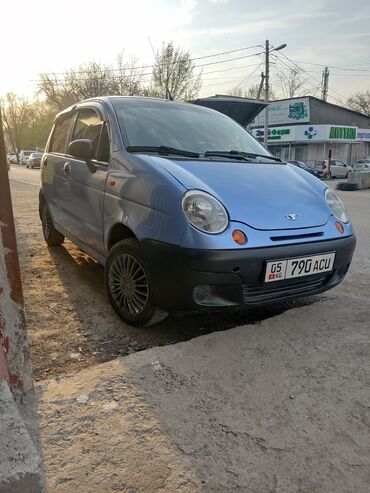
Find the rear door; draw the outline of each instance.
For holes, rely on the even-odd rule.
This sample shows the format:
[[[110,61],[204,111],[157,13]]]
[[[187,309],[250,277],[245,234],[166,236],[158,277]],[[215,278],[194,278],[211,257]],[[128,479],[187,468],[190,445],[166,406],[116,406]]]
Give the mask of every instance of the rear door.
[[[44,154],[41,165],[41,177],[43,194],[52,217],[55,224],[61,226],[63,229],[68,231],[68,216],[66,208],[66,198],[68,194],[69,183],[64,173],[63,167],[66,160],[66,150],[75,115],[71,112],[58,118],[54,125],[47,147],[46,153]]]
[[[68,197],[66,204],[68,216],[68,231],[81,243],[99,253],[104,253],[103,232],[103,203],[110,156],[110,142],[107,125],[104,121],[98,106],[88,107],[84,106],[78,110],[70,140],[85,139],[93,140],[95,147],[95,154],[92,162],[96,168],[95,174],[91,172],[84,161],[68,156],[64,164],[63,172],[69,182]]]

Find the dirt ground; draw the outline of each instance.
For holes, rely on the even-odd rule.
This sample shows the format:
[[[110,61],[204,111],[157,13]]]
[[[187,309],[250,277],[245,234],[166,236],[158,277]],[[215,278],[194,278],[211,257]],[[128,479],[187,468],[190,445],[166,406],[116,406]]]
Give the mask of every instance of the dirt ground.
[[[43,241],[37,211],[37,186],[26,182],[33,174],[12,182],[13,195],[25,294],[26,309],[36,378],[41,381],[37,384],[40,440],[43,453],[47,491],[54,493],[108,493],[114,491],[125,493],[226,493],[368,493],[370,489],[370,324],[370,190],[342,193],[357,234],[357,249],[347,278],[339,287],[299,304],[278,305],[249,312],[192,316],[181,319],[168,318],[147,329],[135,329],[124,324],[113,313],[104,293],[102,268],[68,241],[63,247],[48,249]]]
[[[35,380],[42,380],[53,376],[71,372],[151,347],[171,344],[215,331],[230,328],[244,324],[253,324],[296,306],[314,302],[315,298],[302,301],[273,305],[241,312],[227,311],[200,314],[178,318],[170,316],[150,327],[137,329],[127,325],[116,316],[109,304],[103,285],[103,268],[68,240],[60,247],[47,247],[43,239],[41,225],[38,214],[38,170],[25,169],[21,167],[12,167],[11,175],[12,194],[23,283],[27,322]]]

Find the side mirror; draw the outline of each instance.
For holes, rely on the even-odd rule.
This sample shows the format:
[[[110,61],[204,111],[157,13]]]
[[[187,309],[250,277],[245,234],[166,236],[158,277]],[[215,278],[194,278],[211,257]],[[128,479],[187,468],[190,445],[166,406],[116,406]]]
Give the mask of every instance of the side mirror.
[[[78,159],[85,161],[89,169],[93,173],[95,173],[96,169],[95,165],[91,161],[94,156],[95,152],[95,144],[92,140],[86,139],[78,139],[71,142],[68,147],[68,154]]]

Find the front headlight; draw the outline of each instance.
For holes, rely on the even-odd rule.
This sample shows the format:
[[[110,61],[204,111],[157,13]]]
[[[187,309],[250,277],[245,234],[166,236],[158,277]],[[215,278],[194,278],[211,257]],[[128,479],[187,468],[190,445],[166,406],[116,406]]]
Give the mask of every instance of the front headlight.
[[[196,228],[204,232],[211,234],[217,234],[222,232],[228,227],[228,215],[224,207],[216,198],[205,192],[198,190],[192,190],[185,193],[182,199],[182,208],[185,215],[189,222]]]
[[[341,200],[335,192],[331,188],[327,188],[325,192],[325,197],[326,201],[334,216],[340,221],[345,223],[349,223],[349,218],[343,204]]]

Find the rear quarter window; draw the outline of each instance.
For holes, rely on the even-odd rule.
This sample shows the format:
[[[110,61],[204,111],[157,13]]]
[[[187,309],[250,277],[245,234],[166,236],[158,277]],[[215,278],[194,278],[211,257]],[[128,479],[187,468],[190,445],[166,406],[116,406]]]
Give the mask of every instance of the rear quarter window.
[[[49,152],[60,153],[65,153],[71,124],[73,117],[72,115],[56,122],[54,128],[49,148]]]

